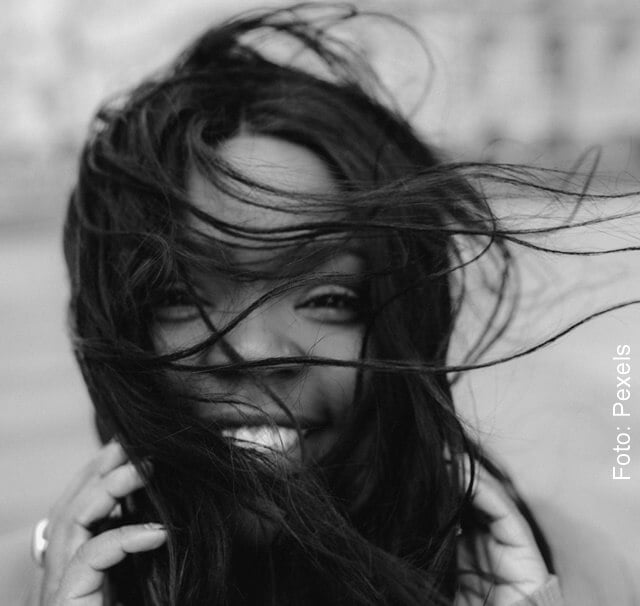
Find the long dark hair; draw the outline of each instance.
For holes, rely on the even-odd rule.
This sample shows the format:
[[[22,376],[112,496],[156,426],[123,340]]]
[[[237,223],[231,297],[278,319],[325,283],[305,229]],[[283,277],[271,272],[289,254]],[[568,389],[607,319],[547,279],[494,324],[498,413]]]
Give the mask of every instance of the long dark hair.
[[[170,528],[169,549],[134,557],[112,575],[112,587],[121,602],[129,604],[450,604],[461,580],[455,557],[458,535],[480,530],[485,522],[470,504],[470,479],[462,474],[461,454],[483,463],[503,483],[530,522],[550,570],[553,566],[545,540],[509,481],[469,436],[453,408],[450,372],[472,368],[509,323],[515,300],[504,295],[516,277],[509,247],[523,235],[503,228],[475,183],[484,179],[556,193],[550,185],[532,181],[524,168],[450,163],[418,138],[406,120],[381,102],[383,87],[358,54],[331,34],[331,25],[357,16],[351,8],[309,7],[248,14],[207,31],[169,67],[99,110],[82,154],[77,184],[71,196],[64,232],[64,248],[71,281],[70,322],[76,355],[91,395],[101,440],[117,437],[148,481],[147,491],[123,503],[125,520],[159,520]],[[309,241],[323,241],[323,255],[331,255],[351,237],[367,254],[365,333],[361,358],[353,362],[305,357],[248,362],[237,358],[223,368],[187,364],[184,359],[213,345],[264,300],[258,301],[225,327],[215,327],[191,348],[159,356],[149,336],[155,311],[176,284],[193,293],[193,306],[206,318],[205,302],[193,290],[194,267],[230,273],[236,280],[266,277],[231,263],[210,231],[193,227],[194,220],[278,254],[277,246],[300,245],[302,264],[274,263],[268,277],[287,278],[289,286],[301,284],[318,259],[303,253]],[[281,364],[350,364],[358,369],[359,382],[344,437],[328,455],[305,473],[285,471],[259,453],[237,448],[194,412],[194,397],[168,376],[183,373],[250,372],[254,367]],[[240,131],[272,136],[306,147],[324,161],[337,185],[338,194],[299,197],[292,191],[276,191],[227,165],[216,152],[220,145]],[[189,201],[187,179],[193,170],[246,204],[266,204],[259,195],[245,196],[244,189],[287,197],[301,219],[293,229],[247,229],[206,214]],[[465,294],[464,268],[482,260],[490,269],[486,273],[493,304],[485,326],[460,363],[448,364],[449,343]],[[269,545],[243,543],[233,530],[239,507],[271,521],[278,530]],[[277,61],[258,49],[267,38],[293,42],[302,63]],[[374,436],[364,456],[356,453],[364,432]],[[227,401],[224,394],[214,394],[209,401]]]

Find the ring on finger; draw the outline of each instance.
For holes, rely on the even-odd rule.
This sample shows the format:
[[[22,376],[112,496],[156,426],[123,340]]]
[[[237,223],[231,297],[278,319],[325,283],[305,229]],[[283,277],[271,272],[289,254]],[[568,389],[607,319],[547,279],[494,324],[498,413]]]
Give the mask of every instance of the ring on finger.
[[[45,533],[49,524],[49,518],[44,518],[36,523],[32,536],[31,551],[33,559],[38,566],[43,567],[45,554],[49,543],[48,539],[45,537]]]

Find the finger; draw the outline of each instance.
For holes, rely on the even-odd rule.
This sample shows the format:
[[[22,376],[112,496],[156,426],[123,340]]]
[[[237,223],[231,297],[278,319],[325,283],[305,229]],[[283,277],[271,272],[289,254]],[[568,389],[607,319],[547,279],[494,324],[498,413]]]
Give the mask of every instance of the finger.
[[[91,525],[107,517],[118,504],[118,500],[143,487],[144,481],[132,463],[127,463],[114,469],[102,477],[95,476],[88,480],[87,484],[72,501],[67,504],[64,511],[51,520],[48,530],[48,535],[49,544],[46,559],[55,564],[59,568],[67,563],[75,551],[85,542],[91,538],[91,533],[89,529]]]
[[[93,536],[89,529],[92,524],[107,517],[117,505],[119,499],[144,486],[144,481],[132,463],[111,468],[124,458],[118,448],[111,447],[103,458],[97,460],[94,475],[85,480],[85,484],[70,501],[65,504],[64,508],[58,508],[56,515],[51,518],[47,538],[49,543],[45,557],[45,594],[51,594],[57,588],[66,568],[74,553],[85,543]],[[95,474],[99,470],[112,469],[102,476]]]
[[[475,494],[474,505],[492,519],[489,525],[491,534],[499,543],[512,546],[521,546],[530,544],[533,540],[532,534],[524,519],[514,504],[509,503],[506,496],[502,494],[487,482],[480,480]]]
[[[104,475],[127,461],[127,457],[125,451],[119,443],[115,441],[111,441],[100,449],[96,456],[91,459],[72,480],[54,507],[55,510],[62,508],[79,493],[91,478]]]
[[[83,492],[81,492],[69,508],[69,512],[75,523],[87,528],[92,524],[108,516],[117,504],[118,500],[130,494],[144,486],[144,480],[133,463],[127,463],[114,469],[105,475],[90,482]]]
[[[103,447],[101,454],[96,460],[96,467],[99,474],[103,475],[126,462],[128,458],[123,448],[119,442],[113,440]]]
[[[125,526],[105,532],[84,543],[77,551],[70,563],[63,577],[60,588],[60,595],[62,599],[73,600],[77,606],[82,606],[82,598],[87,599],[88,604],[91,597],[101,590],[104,579],[104,572],[121,561],[129,554],[150,551],[156,549],[165,543],[167,538],[167,533],[165,528],[157,524]]]
[[[528,591],[542,584],[549,575],[530,527],[511,496],[507,492],[502,483],[481,466],[477,466],[477,472],[474,484],[473,497],[473,505],[490,518],[488,534],[477,534],[469,539],[473,541],[473,551],[480,568],[493,572],[498,583],[509,584],[518,587],[518,591]]]
[[[520,513],[514,501],[507,493],[503,485],[483,467],[476,463],[473,490],[473,504],[490,518],[490,532],[497,541],[510,545],[518,545],[531,543],[532,535],[526,522]],[[470,477],[470,464],[466,458],[464,464],[466,476]]]

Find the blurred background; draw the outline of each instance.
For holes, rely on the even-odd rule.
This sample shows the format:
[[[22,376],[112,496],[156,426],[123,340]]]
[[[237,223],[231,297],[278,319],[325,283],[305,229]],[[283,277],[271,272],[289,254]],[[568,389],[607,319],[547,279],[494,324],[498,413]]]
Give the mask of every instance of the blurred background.
[[[203,28],[238,11],[263,5],[252,0],[150,0],[97,2],[82,0],[3,0],[0,23],[0,328],[3,344],[0,361],[0,604],[18,604],[29,577],[28,540],[31,525],[45,514],[62,487],[96,447],[85,390],[70,354],[65,332],[66,281],[61,255],[60,228],[76,160],[89,120],[100,101],[168,61]],[[366,24],[352,33],[376,64],[384,80],[424,136],[455,160],[494,160],[568,169],[594,145],[602,152],[599,187],[640,188],[640,4],[633,0],[397,0],[354,2],[358,7],[391,13],[410,23],[424,38],[431,60],[405,30]],[[616,386],[615,345],[628,342],[639,360],[632,371],[640,377],[640,312],[632,307],[597,320],[548,349],[518,362],[479,372],[458,388],[460,405],[480,436],[505,462],[534,506],[558,553],[571,604],[634,604],[630,595],[640,571],[640,453],[632,457],[630,482],[610,480],[617,429],[610,412]],[[533,294],[542,277],[554,284],[571,284],[591,299],[591,306],[577,309],[559,296],[556,315],[546,321],[551,330],[610,303],[640,297],[640,264],[636,255],[613,255],[588,265],[582,260],[548,262],[535,255],[524,260]],[[611,231],[603,228],[587,233],[585,242],[603,247],[638,244],[639,222]],[[640,449],[640,385],[632,379],[632,453]],[[543,333],[523,329],[523,335],[535,340]]]

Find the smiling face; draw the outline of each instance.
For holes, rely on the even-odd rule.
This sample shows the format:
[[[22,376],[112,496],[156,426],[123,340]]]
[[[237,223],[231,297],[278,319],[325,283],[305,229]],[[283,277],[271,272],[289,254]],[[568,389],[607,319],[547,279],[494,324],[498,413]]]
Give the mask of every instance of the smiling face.
[[[353,400],[357,377],[356,369],[349,367],[292,364],[247,370],[236,370],[220,373],[189,375],[189,389],[205,399],[214,396],[231,396],[239,405],[205,401],[198,404],[198,413],[204,418],[219,422],[224,428],[223,433],[242,446],[271,448],[275,452],[287,452],[290,460],[299,456],[297,436],[290,419],[277,403],[276,398],[284,402],[299,424],[305,441],[305,451],[313,460],[325,453],[337,439],[345,416]],[[236,355],[247,361],[306,356],[313,356],[351,361],[360,358],[364,329],[362,281],[364,258],[345,244],[338,253],[323,259],[311,273],[304,276],[306,282],[280,292],[252,311],[227,333],[222,340],[189,359],[199,365],[224,365],[237,360]],[[319,158],[305,148],[273,137],[244,134],[231,139],[217,150],[223,160],[252,180],[277,188],[302,194],[330,194],[336,189],[327,168]],[[240,201],[216,188],[195,171],[189,181],[190,200],[199,209],[228,223],[247,228],[275,228],[292,227],[310,218],[285,211],[293,202],[289,199],[268,194],[262,200],[247,190],[247,197],[268,204],[271,208],[260,207]],[[194,287],[204,301],[207,318],[216,329],[222,329],[240,313],[274,288],[283,285],[283,280],[234,280],[231,276],[213,272],[194,276]],[[152,335],[157,350],[162,353],[173,352],[200,343],[211,335],[205,319],[179,291],[157,310]],[[233,246],[228,249],[236,264],[259,268],[269,255],[263,250],[250,249],[256,242],[225,234],[194,219],[192,225]]]

